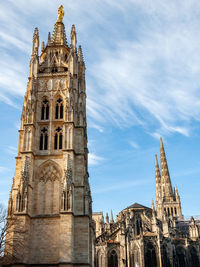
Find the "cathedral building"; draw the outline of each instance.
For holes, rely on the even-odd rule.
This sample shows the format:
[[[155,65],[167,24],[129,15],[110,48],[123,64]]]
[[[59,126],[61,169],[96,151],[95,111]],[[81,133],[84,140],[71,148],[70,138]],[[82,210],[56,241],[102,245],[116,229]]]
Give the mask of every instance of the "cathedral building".
[[[88,179],[88,160],[86,114],[85,67],[81,46],[77,47],[77,42],[75,26],[71,28],[71,40],[69,45],[66,38],[65,27],[62,20],[64,13],[62,5],[58,11],[58,18],[55,24],[53,34],[49,34],[47,43],[42,42],[41,53],[39,53],[39,33],[37,27],[34,32],[32,51],[27,89],[25,94],[19,134],[18,153],[16,159],[16,168],[8,205],[8,222],[13,221],[13,233],[9,232],[6,241],[5,252],[14,262],[12,266],[63,266],[67,267],[78,266],[92,266],[92,245],[93,241],[91,195]]]
[[[18,267],[41,267],[45,266],[50,267],[156,267],[200,267],[200,244],[199,229],[200,221],[195,221],[193,216],[190,221],[184,219],[181,206],[181,202],[177,187],[172,188],[171,180],[162,139],[160,141],[160,168],[156,155],[155,160],[155,208],[153,201],[151,208],[135,203],[120,211],[115,221],[111,212],[110,219],[107,213],[105,220],[102,212],[92,213],[92,200],[89,182],[87,137],[85,67],[81,46],[77,47],[77,42],[75,26],[71,27],[70,45],[67,41],[63,19],[64,11],[61,5],[58,11],[58,18],[54,26],[53,35],[49,33],[47,43],[42,42],[40,54],[39,51],[39,33],[37,27],[34,32],[32,51],[27,89],[25,94],[19,133],[18,153],[16,159],[16,168],[9,199],[7,223],[12,226],[7,232],[5,248],[5,260],[10,261],[9,266]]]
[[[102,267],[106,266],[111,267],[200,267],[200,237],[199,232],[200,220],[196,221],[192,216],[190,221],[184,219],[182,212],[180,198],[177,187],[173,189],[172,186],[162,139],[160,139],[160,168],[158,163],[157,154],[155,157],[155,196],[156,208],[152,201],[152,209],[137,203],[131,205],[120,212],[117,216],[116,221],[113,220],[112,210],[110,217],[106,214],[105,220],[102,212],[93,213],[93,222],[96,236],[95,245],[95,267]]]

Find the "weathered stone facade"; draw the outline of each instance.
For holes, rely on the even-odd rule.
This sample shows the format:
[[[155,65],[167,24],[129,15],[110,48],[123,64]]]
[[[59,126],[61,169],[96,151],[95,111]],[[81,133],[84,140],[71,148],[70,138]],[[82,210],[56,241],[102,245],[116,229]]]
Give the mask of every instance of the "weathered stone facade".
[[[33,43],[29,79],[24,100],[19,137],[18,154],[16,158],[16,170],[10,195],[8,213],[8,220],[14,220],[14,232],[10,237],[13,241],[11,246],[7,244],[6,251],[13,256],[14,266],[88,266],[92,266],[92,214],[90,186],[88,180],[88,160],[86,114],[85,69],[81,46],[77,47],[76,33],[74,24],[71,30],[71,45],[67,44],[64,25],[62,21],[64,13],[61,5],[57,22],[55,23],[53,35],[49,34],[47,44],[42,43],[42,49],[39,57],[39,33],[36,27],[33,37]],[[17,248],[16,238],[19,234],[21,249]],[[19,233],[19,226],[25,231]]]
[[[176,186],[173,191],[166,158],[163,143],[161,138],[160,143],[160,158],[161,172],[158,164],[157,155],[155,158],[155,180],[156,202],[156,210],[152,202],[152,209],[136,203],[121,211],[114,222],[112,213],[109,221],[108,213],[104,222],[103,212],[93,213],[93,222],[96,234],[95,249],[95,267],[124,267],[122,266],[130,267],[200,267],[200,239],[199,232],[200,220],[196,221],[192,217],[190,221],[184,219],[181,209],[181,200]]]

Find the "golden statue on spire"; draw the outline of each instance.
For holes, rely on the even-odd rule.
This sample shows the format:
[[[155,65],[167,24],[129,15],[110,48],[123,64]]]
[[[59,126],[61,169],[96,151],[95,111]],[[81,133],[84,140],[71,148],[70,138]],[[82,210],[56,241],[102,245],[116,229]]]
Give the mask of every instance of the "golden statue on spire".
[[[63,6],[61,5],[58,10],[58,17],[57,22],[62,22],[63,16],[64,18],[64,13]]]

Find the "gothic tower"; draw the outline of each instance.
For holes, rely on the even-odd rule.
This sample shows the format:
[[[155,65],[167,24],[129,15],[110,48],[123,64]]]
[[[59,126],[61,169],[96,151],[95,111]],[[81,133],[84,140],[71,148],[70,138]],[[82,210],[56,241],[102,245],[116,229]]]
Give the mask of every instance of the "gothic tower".
[[[41,53],[39,57],[39,33],[36,27],[33,37],[33,45],[30,63],[30,73],[24,101],[19,134],[18,154],[16,158],[16,168],[9,200],[8,220],[13,221],[13,233],[8,234],[11,242],[6,241],[6,248],[17,266],[44,266],[88,266],[92,266],[92,237],[91,218],[92,214],[90,186],[88,180],[88,160],[86,114],[86,106],[85,65],[82,53],[81,46],[77,47],[76,30],[73,24],[71,31],[71,44],[67,43],[63,19],[64,13],[62,5],[58,11],[58,18],[55,24],[53,34],[48,34],[48,41],[46,45],[42,41]]]
[[[172,186],[166,157],[164,148],[162,138],[160,138],[160,159],[161,173],[160,171],[158,162],[157,158],[157,154],[155,157],[155,181],[156,189],[155,187],[156,197],[156,205],[157,215],[159,219],[162,219],[166,215],[171,217],[176,217],[181,218],[182,214],[180,198],[176,185],[173,191]]]

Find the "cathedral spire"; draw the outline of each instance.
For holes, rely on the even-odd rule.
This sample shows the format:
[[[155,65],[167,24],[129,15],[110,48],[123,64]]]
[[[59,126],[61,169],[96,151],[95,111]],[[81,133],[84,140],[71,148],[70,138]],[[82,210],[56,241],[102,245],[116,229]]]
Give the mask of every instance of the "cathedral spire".
[[[169,172],[168,167],[167,161],[163,144],[162,138],[160,138],[160,155],[161,173],[161,183],[164,185],[162,195],[163,200],[165,198],[169,199],[167,198],[173,197],[173,193],[172,188],[170,176]]]

